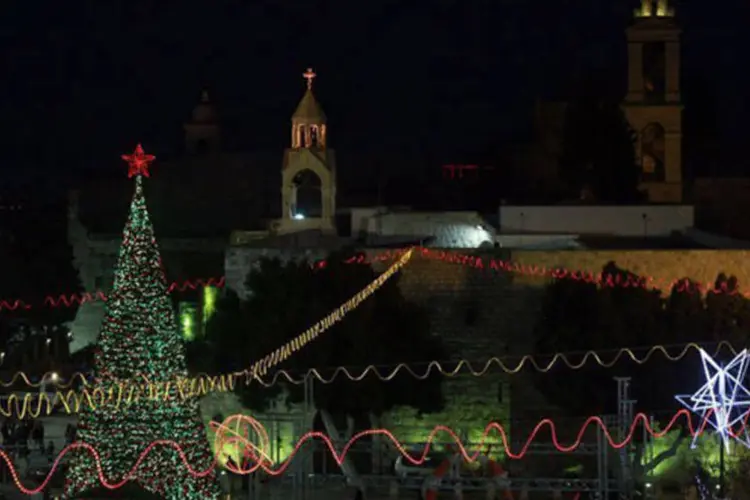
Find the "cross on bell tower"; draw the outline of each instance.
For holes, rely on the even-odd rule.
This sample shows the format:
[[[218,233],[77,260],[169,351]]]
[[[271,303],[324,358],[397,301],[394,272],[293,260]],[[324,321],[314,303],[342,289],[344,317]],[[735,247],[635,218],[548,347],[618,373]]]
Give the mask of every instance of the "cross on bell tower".
[[[313,72],[312,68],[308,68],[306,72],[302,74],[304,75],[303,76],[307,81],[307,86],[308,90],[312,90],[313,81],[314,79],[317,75]]]

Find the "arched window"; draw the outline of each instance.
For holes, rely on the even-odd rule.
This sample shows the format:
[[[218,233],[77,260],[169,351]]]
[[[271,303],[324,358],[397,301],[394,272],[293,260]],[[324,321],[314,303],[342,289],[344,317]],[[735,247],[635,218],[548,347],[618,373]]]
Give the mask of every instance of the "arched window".
[[[194,147],[194,151],[196,155],[204,155],[210,151],[210,145],[207,139],[200,139],[196,141]]]
[[[312,170],[303,170],[294,177],[293,184],[293,195],[294,205],[292,217],[303,218],[318,217],[322,217],[322,186],[321,179]]]
[[[642,177],[643,181],[658,182],[665,182],[665,129],[660,123],[649,123],[641,132],[641,155]]]

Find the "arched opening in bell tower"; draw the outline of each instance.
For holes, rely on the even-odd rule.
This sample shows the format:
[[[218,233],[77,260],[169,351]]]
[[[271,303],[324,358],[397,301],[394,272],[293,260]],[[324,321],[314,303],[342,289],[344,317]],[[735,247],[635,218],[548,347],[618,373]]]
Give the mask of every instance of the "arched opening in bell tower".
[[[204,138],[196,140],[194,147],[194,151],[197,156],[202,156],[208,153],[210,149],[210,145],[208,140]]]
[[[665,139],[666,133],[664,127],[658,123],[650,123],[642,129],[640,138],[641,146],[642,179],[645,181],[660,182],[665,182]]]
[[[318,218],[322,216],[323,201],[322,184],[320,177],[312,171],[307,169],[298,173],[294,178],[292,183],[293,189],[291,212],[292,217],[296,219],[313,218]]]

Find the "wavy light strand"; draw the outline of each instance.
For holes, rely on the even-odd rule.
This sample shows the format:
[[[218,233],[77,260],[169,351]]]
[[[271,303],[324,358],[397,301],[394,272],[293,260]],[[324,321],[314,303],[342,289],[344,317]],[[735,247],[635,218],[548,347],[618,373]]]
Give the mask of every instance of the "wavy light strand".
[[[611,277],[599,272],[533,265],[528,265],[521,262],[501,259],[488,259],[481,256],[431,249],[420,247],[417,252],[418,257],[466,265],[479,269],[486,269],[542,278],[561,279],[569,279],[582,282],[596,284],[600,286],[668,290],[673,288],[682,293],[709,293],[741,295],[750,299],[750,291],[745,292],[735,289],[730,289],[724,282],[717,287],[715,283],[687,282],[683,280],[667,280],[656,277]],[[105,301],[109,298],[106,293],[101,290],[76,294],[47,295],[40,306],[29,304],[20,299],[0,300],[0,310],[31,309],[35,307],[74,307],[88,302]],[[381,251],[368,256],[363,255],[344,260],[345,264],[362,264],[366,265],[398,259],[411,249]],[[225,277],[197,279],[171,283],[169,292],[192,290],[208,286],[225,287]],[[314,268],[323,268],[327,266],[327,260],[319,260],[310,265]]]
[[[501,424],[495,422],[488,424],[475,447],[478,451],[470,452],[460,439],[457,433],[447,426],[436,426],[430,433],[422,453],[411,455],[388,429],[372,429],[356,433],[339,452],[330,438],[321,432],[308,432],[299,439],[288,458],[276,467],[267,464],[268,459],[252,460],[267,454],[262,441],[260,446],[250,443],[246,436],[239,432],[237,423],[243,424],[252,432],[260,431],[267,435],[264,427],[253,418],[243,415],[232,415],[220,424],[212,422],[212,426],[216,431],[217,446],[243,445],[248,459],[255,462],[246,469],[234,469],[245,475],[261,469],[273,477],[284,473],[294,457],[308,441],[317,440],[322,441],[338,464],[342,464],[346,455],[359,440],[371,436],[382,436],[389,440],[400,454],[411,464],[420,465],[427,460],[431,447],[439,435],[445,435],[455,444],[456,450],[466,462],[475,462],[487,447],[488,436],[494,431],[499,434],[505,455],[511,459],[520,459],[524,457],[538,434],[548,427],[552,444],[562,453],[572,452],[580,446],[587,431],[593,426],[601,429],[607,442],[613,449],[619,449],[627,445],[635,436],[640,424],[653,438],[660,438],[675,429],[679,420],[684,418],[687,429],[693,436],[703,433],[707,424],[705,418],[697,429],[693,424],[688,410],[681,410],[674,414],[663,430],[655,430],[650,423],[650,417],[642,413],[635,415],[628,432],[623,440],[617,442],[601,418],[594,416],[588,418],[580,427],[575,439],[569,444],[560,444],[553,419],[542,419],[534,428],[518,451],[511,450],[507,433]],[[192,476],[201,477],[212,473],[216,465],[216,460],[204,470],[198,470],[192,467],[180,446],[175,441],[159,440],[151,443],[146,447],[125,477],[118,481],[111,481],[104,477],[101,459],[97,451],[90,445],[78,442],[67,446],[58,454],[46,478],[36,488],[28,488],[22,483],[10,457],[4,450],[0,450],[0,458],[7,465],[13,480],[20,491],[28,495],[37,494],[45,488],[67,453],[77,449],[85,450],[93,455],[97,470],[98,479],[105,488],[113,490],[123,486],[134,474],[150,452],[157,447],[169,447],[177,452],[183,465]]]
[[[315,369],[309,370],[306,376],[293,376],[288,370],[277,370],[269,382],[258,377],[257,382],[267,387],[276,385],[281,380],[297,385],[304,384],[308,376],[323,384],[332,384],[340,375],[354,382],[360,382],[369,376],[374,376],[383,381],[391,381],[401,372],[407,373],[416,379],[425,380],[434,372],[449,377],[453,377],[466,374],[476,377],[484,376],[496,367],[505,373],[513,375],[528,367],[545,374],[561,362],[569,369],[578,370],[593,362],[604,368],[610,368],[625,358],[641,365],[649,361],[654,354],[661,353],[669,362],[677,362],[694,350],[699,352],[703,349],[696,343],[689,343],[684,345],[677,355],[671,355],[665,345],[656,345],[649,348],[644,355],[639,356],[630,348],[624,348],[614,351],[614,355],[609,360],[603,360],[599,352],[591,350],[584,353],[579,362],[571,362],[568,354],[559,352],[553,355],[548,363],[539,363],[533,355],[525,355],[516,363],[508,364],[499,358],[493,357],[486,361],[481,369],[475,369],[469,360],[463,359],[455,363],[455,368],[445,369],[438,360],[429,362],[421,375],[406,363],[399,364],[383,374],[376,365],[370,365],[355,374],[345,367],[336,367],[328,378]],[[720,352],[724,347],[736,355],[736,350],[729,342],[720,341],[714,353]]]
[[[337,308],[304,332],[240,372],[229,373],[206,377],[178,378],[173,381],[155,383],[142,376],[143,381],[114,381],[105,386],[84,387],[79,393],[73,390],[65,392],[57,391],[52,399],[45,393],[24,395],[22,399],[13,394],[8,397],[5,405],[0,405],[0,414],[6,416],[17,415],[19,419],[28,416],[35,418],[43,414],[50,415],[56,405],[62,405],[62,410],[69,414],[78,413],[84,405],[93,409],[104,404],[114,404],[115,408],[135,402],[141,399],[166,400],[173,398],[185,399],[204,395],[210,392],[224,392],[234,390],[237,378],[245,378],[245,383],[249,383],[255,378],[262,377],[272,368],[285,360],[341,320],[370,296],[405,265],[409,262],[412,252],[407,252],[395,263],[373,281]],[[36,401],[36,408],[32,407]]]
[[[591,350],[584,352],[560,352],[545,356],[524,354],[517,363],[509,363],[498,357],[491,358],[483,363],[482,368],[476,370],[470,360],[464,359],[450,363],[453,368],[445,368],[440,361],[435,360],[422,364],[426,367],[419,373],[412,364],[401,363],[393,367],[383,368],[373,364],[357,369],[358,373],[353,374],[354,370],[343,366],[332,368],[333,374],[327,377],[317,369],[308,370],[305,375],[296,375],[284,369],[275,371],[269,381],[257,375],[254,381],[266,387],[271,387],[277,384],[280,380],[297,385],[304,384],[306,378],[310,377],[323,384],[333,383],[337,378],[342,377],[354,382],[359,382],[371,375],[385,382],[392,380],[403,371],[416,379],[424,380],[434,373],[438,373],[448,377],[453,377],[466,374],[476,377],[484,376],[496,367],[507,374],[515,375],[527,367],[545,374],[561,363],[571,370],[578,370],[592,362],[604,368],[610,368],[625,358],[642,366],[657,354],[662,354],[669,362],[676,362],[681,360],[693,351],[699,351],[703,348],[696,342],[678,345],[656,345],[646,348],[625,348],[609,350]],[[210,392],[209,386],[221,386],[229,375],[212,375],[201,373],[190,381],[199,387],[194,390],[201,395]],[[84,373],[76,372],[67,380],[59,380],[55,382],[47,382],[48,386],[67,389],[76,383],[91,385]],[[19,371],[8,381],[0,381],[0,386],[9,387],[21,381],[29,387],[40,388],[43,382],[32,382],[26,373]],[[719,341],[714,351],[714,357],[724,349],[735,355],[739,352],[728,341]],[[46,372],[40,380],[52,380],[53,372]],[[680,348],[679,352],[674,355],[670,353],[669,348]],[[536,357],[552,358],[547,362],[539,362]],[[572,357],[580,358],[578,362],[570,361]],[[604,359],[604,352],[613,354]],[[636,351],[647,351],[639,356]]]

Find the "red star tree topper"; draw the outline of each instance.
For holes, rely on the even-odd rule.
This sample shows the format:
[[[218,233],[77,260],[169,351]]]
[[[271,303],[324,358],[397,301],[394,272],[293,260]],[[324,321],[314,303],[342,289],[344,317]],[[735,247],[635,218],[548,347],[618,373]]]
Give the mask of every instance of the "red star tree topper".
[[[122,155],[122,159],[128,163],[128,178],[132,178],[134,176],[142,175],[147,178],[150,177],[148,169],[149,165],[155,160],[155,155],[145,154],[141,144],[138,144],[132,154],[128,155]]]

